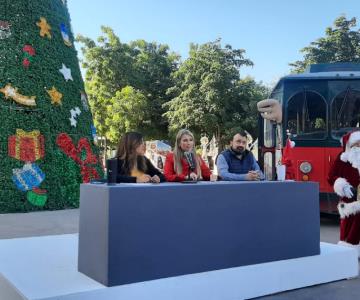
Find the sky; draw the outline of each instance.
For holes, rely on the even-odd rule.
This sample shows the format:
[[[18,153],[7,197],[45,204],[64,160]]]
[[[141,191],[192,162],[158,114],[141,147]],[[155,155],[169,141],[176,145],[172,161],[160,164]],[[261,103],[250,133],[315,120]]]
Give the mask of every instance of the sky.
[[[325,36],[325,29],[333,24],[334,20],[341,15],[345,15],[349,19],[356,16],[360,29],[360,0],[260,0],[157,0],[67,0],[72,22],[72,27],[74,35],[81,34],[96,40],[101,34],[101,25],[110,26],[123,43],[139,39],[169,45],[170,50],[180,54],[183,60],[187,58],[190,43],[201,44],[221,38],[223,46],[229,43],[233,48],[246,50],[245,57],[253,61],[255,66],[240,68],[240,77],[251,76],[256,80],[271,86],[281,77],[290,73],[289,63],[302,59],[301,49],[317,39]]]

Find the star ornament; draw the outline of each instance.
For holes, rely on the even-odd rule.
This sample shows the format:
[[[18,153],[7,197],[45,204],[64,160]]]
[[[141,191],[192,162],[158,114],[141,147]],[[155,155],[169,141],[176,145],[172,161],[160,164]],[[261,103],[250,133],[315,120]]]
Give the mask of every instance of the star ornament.
[[[53,86],[51,90],[47,90],[47,92],[51,98],[51,104],[57,105],[61,105],[62,104],[61,100],[63,96],[60,92],[58,92],[56,88]]]
[[[40,22],[37,22],[36,24],[40,29],[40,36],[43,37],[47,36],[50,40],[51,38],[51,32],[50,34],[51,27],[47,22],[47,21],[44,17],[40,17]]]
[[[77,125],[77,120],[75,118],[71,117],[72,118],[69,118],[71,125],[71,126],[76,127]]]
[[[64,78],[66,81],[70,80],[74,81],[73,80],[71,73],[71,69],[66,67],[63,63],[62,66],[62,67],[63,68],[59,69],[60,74],[61,72],[62,74],[64,77]]]
[[[81,111],[79,108],[80,107],[75,107],[75,108],[70,110],[71,116],[69,119],[71,124],[71,126],[75,127],[77,126],[77,122],[76,117],[80,115]]]
[[[12,99],[16,102],[23,105],[30,106],[36,106],[36,102],[35,101],[36,97],[34,96],[29,96],[23,95],[19,93],[17,88],[12,87],[11,84],[7,84],[5,87],[0,89],[0,92],[4,94],[5,98],[7,99],[11,98]]]

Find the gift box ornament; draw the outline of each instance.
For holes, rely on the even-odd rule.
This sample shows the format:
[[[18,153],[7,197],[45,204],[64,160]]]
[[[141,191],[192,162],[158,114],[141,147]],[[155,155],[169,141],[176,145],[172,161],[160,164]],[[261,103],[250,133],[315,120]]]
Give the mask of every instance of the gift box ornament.
[[[21,168],[17,169],[13,169],[13,174],[12,179],[17,188],[22,191],[27,191],[31,190],[40,186],[41,182],[45,179],[45,175],[39,167],[39,166],[33,163],[27,163]]]
[[[40,134],[40,131],[36,130],[28,132],[21,129],[16,129],[16,135],[10,136],[8,139],[8,154],[9,156],[25,162],[33,162],[44,157],[44,136]]]
[[[26,195],[27,199],[32,205],[41,207],[44,206],[47,200],[46,190],[43,190],[38,188],[34,188],[32,191],[28,191]]]

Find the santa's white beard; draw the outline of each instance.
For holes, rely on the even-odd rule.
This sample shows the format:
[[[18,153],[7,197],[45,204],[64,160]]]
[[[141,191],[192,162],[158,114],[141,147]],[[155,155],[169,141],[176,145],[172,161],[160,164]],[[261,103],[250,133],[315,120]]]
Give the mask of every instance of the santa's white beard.
[[[360,147],[352,147],[349,152],[348,160],[352,165],[354,168],[358,169],[360,175]]]

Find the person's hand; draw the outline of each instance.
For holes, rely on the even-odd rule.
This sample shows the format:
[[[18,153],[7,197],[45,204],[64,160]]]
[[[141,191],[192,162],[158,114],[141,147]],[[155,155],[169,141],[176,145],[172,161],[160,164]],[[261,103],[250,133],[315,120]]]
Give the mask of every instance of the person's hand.
[[[197,174],[193,172],[192,171],[189,175],[189,179],[195,181],[197,181]]]
[[[211,174],[210,177],[210,181],[213,182],[217,181],[218,176],[215,174]]]
[[[149,175],[145,174],[142,175],[136,178],[136,182],[139,183],[147,183],[151,181],[151,177]]]
[[[260,180],[260,175],[258,171],[249,171],[246,176],[246,180],[252,181],[256,181]]]
[[[159,176],[155,175],[152,177],[151,178],[151,182],[154,183],[160,183],[160,179]]]
[[[352,190],[352,186],[348,184],[344,186],[343,190],[345,197],[350,198],[352,198],[354,195]]]

